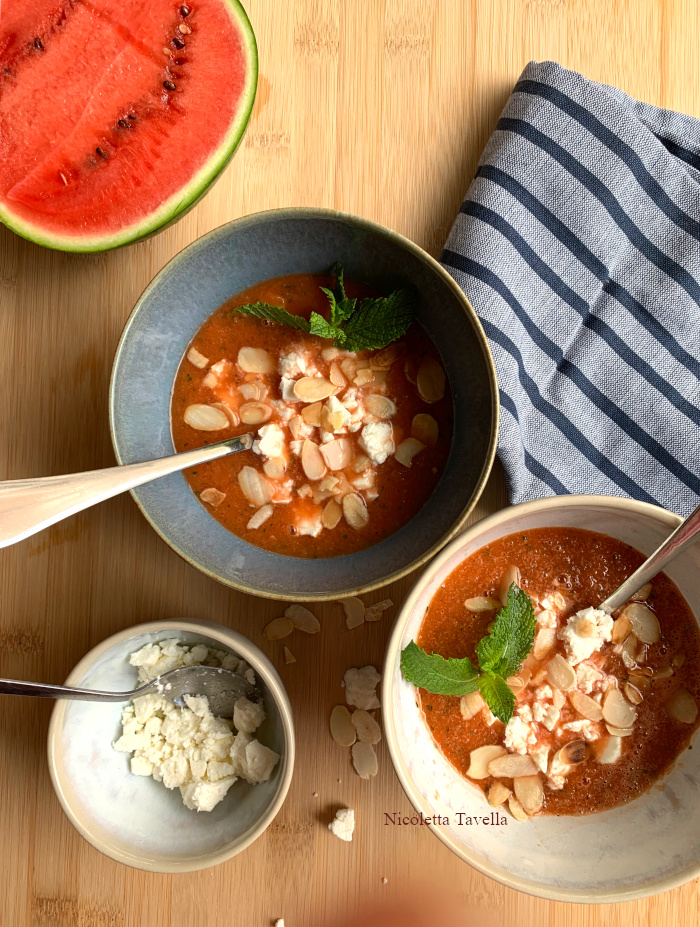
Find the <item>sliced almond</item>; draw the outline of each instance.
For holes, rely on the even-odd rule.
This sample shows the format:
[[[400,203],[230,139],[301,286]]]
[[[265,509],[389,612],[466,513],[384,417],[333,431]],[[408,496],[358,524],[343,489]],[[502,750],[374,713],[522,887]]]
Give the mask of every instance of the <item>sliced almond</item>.
[[[286,471],[287,467],[286,460],[282,457],[276,457],[274,458],[269,458],[263,465],[263,471],[265,475],[271,479],[281,479]]]
[[[356,493],[349,493],[343,496],[342,503],[344,517],[348,524],[355,529],[359,529],[364,527],[368,524],[369,518],[369,513],[362,497]]]
[[[379,724],[366,710],[358,709],[352,713],[352,722],[357,732],[357,739],[361,742],[371,744],[377,744],[381,739],[381,730]]]
[[[585,761],[588,754],[588,748],[586,742],[582,740],[577,740],[569,742],[557,751],[553,759],[553,763],[561,763],[565,765],[577,765]]]
[[[694,724],[696,720],[698,712],[698,707],[692,695],[685,689],[680,689],[666,702],[666,709],[670,717],[677,721],[689,724]]]
[[[566,697],[564,691],[554,688],[552,695],[552,703],[555,709],[560,710],[563,708],[566,701]]]
[[[323,349],[322,353],[322,357],[324,361],[329,362],[333,361],[341,354],[341,350],[337,347],[334,346]]]
[[[267,392],[262,383],[255,381],[254,382],[244,383],[239,386],[238,390],[243,398],[246,400],[259,400],[263,399]]]
[[[367,607],[365,613],[365,620],[369,622],[379,621],[384,612],[393,607],[393,603],[391,599],[386,599]]]
[[[239,414],[241,422],[252,425],[256,425],[261,424],[269,420],[272,414],[272,410],[270,406],[262,402],[256,401],[242,404],[239,409]]]
[[[489,770],[489,764],[498,759],[506,756],[507,751],[502,745],[494,744],[476,748],[470,752],[469,756],[470,764],[466,772],[467,777],[477,780],[484,779],[490,775]]]
[[[626,668],[630,669],[634,669],[637,665],[639,646],[638,638],[631,632],[627,637],[622,645],[621,654],[623,662]]]
[[[280,617],[274,619],[266,625],[263,631],[263,635],[267,640],[274,641],[285,638],[293,632],[293,624],[287,617]]]
[[[340,366],[343,373],[348,380],[353,380],[356,374],[358,368],[355,359],[350,357],[341,359]]]
[[[618,736],[611,735],[602,741],[598,741],[595,746],[596,759],[598,763],[607,765],[613,764],[619,760],[622,752],[622,739]]]
[[[350,747],[356,742],[357,736],[350,713],[344,705],[336,705],[333,709],[330,716],[330,727],[331,735],[334,741],[341,746]]]
[[[335,499],[331,499],[324,508],[322,513],[321,520],[323,527],[330,530],[334,529],[338,524],[343,516],[342,507]]]
[[[634,705],[639,705],[643,700],[643,693],[635,686],[630,681],[624,684],[624,693],[629,702]]]
[[[634,727],[624,728],[616,727],[610,724],[606,724],[606,728],[609,734],[615,736],[622,737],[631,736],[634,732]]]
[[[489,805],[493,807],[498,807],[508,800],[512,793],[510,789],[505,784],[499,780],[495,780],[489,787],[487,798]]]
[[[257,529],[273,515],[273,506],[270,504],[266,504],[259,509],[249,520],[246,527],[251,530]]]
[[[437,421],[433,416],[425,413],[420,413],[413,417],[411,427],[411,436],[418,440],[426,446],[431,447],[436,446],[439,435],[439,430]]]
[[[348,629],[352,629],[364,623],[366,610],[363,602],[358,597],[348,597],[340,601],[345,612],[346,618],[346,624]]]
[[[209,359],[205,356],[193,346],[192,346],[187,353],[187,358],[196,368],[203,369],[208,365]]]
[[[575,689],[569,692],[569,700],[576,711],[583,717],[593,722],[597,722],[603,720],[603,714],[601,706],[596,700],[585,694]]]
[[[207,431],[216,431],[225,429],[230,427],[229,417],[220,409],[212,405],[200,404],[191,404],[186,408],[183,416],[185,423],[196,430]]]
[[[241,489],[245,497],[255,506],[259,508],[271,501],[273,493],[272,488],[265,478],[261,476],[255,468],[249,466],[245,466],[239,471],[238,480]]]
[[[685,653],[681,652],[675,654],[672,660],[672,666],[677,669],[681,668],[684,665],[686,657]]]
[[[353,380],[354,384],[359,387],[363,387],[374,380],[374,371],[368,368],[364,369],[359,369]]]
[[[213,508],[217,507],[226,499],[226,494],[215,488],[211,487],[204,490],[199,494],[199,499]]]
[[[303,606],[298,604],[292,604],[286,608],[284,614],[292,623],[295,628],[309,634],[314,634],[320,632],[321,626],[316,616]]]
[[[393,364],[397,360],[405,353],[405,344],[401,342],[394,342],[372,355],[369,360],[370,367],[374,369],[389,369]]]
[[[347,438],[341,437],[320,445],[320,453],[328,468],[333,471],[342,470],[349,466],[352,460],[353,454],[353,448],[351,443]]]
[[[609,688],[605,694],[602,705],[602,711],[604,720],[615,727],[624,728],[632,727],[637,719],[637,712],[633,705],[627,702],[620,690],[617,688]]]
[[[360,454],[353,460],[352,467],[355,472],[360,473],[362,472],[371,466],[371,461],[369,457],[364,454]]]
[[[537,633],[534,641],[533,650],[533,654],[536,659],[542,659],[551,651],[555,644],[556,640],[556,630],[551,628],[541,628]]]
[[[321,416],[322,402],[318,401],[303,407],[300,415],[305,423],[314,427],[320,427],[321,421]]]
[[[391,418],[396,415],[397,409],[396,405],[390,398],[375,393],[366,397],[365,401],[365,405],[369,413],[380,419],[386,420]]]
[[[300,400],[307,403],[311,403],[324,400],[334,393],[336,388],[332,382],[321,377],[304,377],[294,382],[294,394]]]
[[[500,601],[492,598],[481,596],[477,596],[465,600],[464,605],[470,612],[478,613],[500,609],[501,605]]]
[[[332,433],[340,430],[343,426],[345,416],[342,408],[333,410],[330,406],[328,401],[322,407],[320,417],[321,427],[325,432]]]
[[[651,684],[651,677],[639,671],[629,673],[629,682],[643,694],[649,691]]]
[[[341,389],[345,388],[347,384],[347,380],[340,367],[337,363],[332,363],[330,368],[329,379],[334,386]]]
[[[515,778],[523,776],[534,776],[537,772],[537,766],[529,755],[507,754],[491,760],[488,765],[488,774],[498,778]]]
[[[207,388],[214,388],[218,383],[218,375],[214,372],[210,370],[206,375],[202,381],[202,385]]]
[[[288,647],[284,646],[284,654],[285,664],[292,664],[297,662],[295,657]]]
[[[526,814],[531,816],[537,814],[542,808],[544,801],[544,789],[539,775],[531,775],[514,777],[513,784],[514,793]]]
[[[401,442],[397,447],[395,453],[395,459],[405,467],[410,468],[414,457],[425,449],[425,445],[420,441],[413,437],[409,437]]]
[[[264,374],[270,374],[274,372],[276,368],[273,359],[269,353],[263,349],[250,347],[244,347],[239,350],[237,360],[239,366],[246,372]]]
[[[212,408],[218,409],[226,415],[229,421],[229,426],[234,427],[239,424],[239,418],[236,412],[227,404],[222,402],[211,403]]]
[[[636,592],[630,597],[630,601],[636,602],[637,601],[643,601],[647,600],[651,592],[652,586],[651,582],[647,582]]]
[[[520,571],[517,566],[510,564],[506,569],[499,586],[499,597],[504,607],[507,605],[508,595],[511,586],[514,582],[519,587],[521,582],[521,576]]]
[[[337,471],[336,475],[338,476],[338,482],[333,489],[333,494],[339,502],[348,493],[352,492],[353,488],[345,476],[344,472]]]
[[[363,779],[368,779],[377,775],[378,768],[377,758],[373,747],[370,743],[360,742],[356,742],[352,748],[352,755],[353,765],[358,775]]]
[[[516,675],[512,675],[506,678],[506,683],[511,689],[517,697],[524,688],[525,684],[523,680],[520,676]]]
[[[611,636],[613,643],[624,643],[629,636],[632,630],[632,626],[631,622],[627,616],[622,614],[614,621]]]
[[[417,360],[413,357],[408,357],[404,363],[404,374],[406,378],[411,384],[416,385],[418,366]]]
[[[470,720],[483,710],[486,704],[480,692],[476,691],[462,696],[460,700],[460,711],[463,719]]]
[[[624,607],[622,614],[627,617],[631,624],[633,632],[639,640],[646,644],[653,644],[659,641],[661,634],[659,621],[653,611],[646,605],[640,602],[632,602]]]
[[[431,357],[428,357],[421,362],[416,375],[416,384],[419,395],[425,402],[432,403],[440,401],[444,396],[445,392],[446,380],[444,370],[438,361]]]
[[[521,822],[527,822],[529,818],[518,799],[513,795],[509,795],[508,802],[509,810],[515,819]]]
[[[319,480],[323,478],[328,470],[317,444],[307,438],[305,439],[302,447],[301,460],[302,467],[308,479],[313,480]]]
[[[576,683],[576,673],[568,662],[563,658],[561,654],[557,654],[547,663],[546,670],[547,678],[551,685],[560,690],[565,691],[573,689]]]

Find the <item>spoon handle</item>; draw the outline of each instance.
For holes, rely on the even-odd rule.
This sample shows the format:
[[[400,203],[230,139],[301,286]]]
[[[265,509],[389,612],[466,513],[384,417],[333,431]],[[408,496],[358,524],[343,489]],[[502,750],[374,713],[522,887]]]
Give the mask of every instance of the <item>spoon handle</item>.
[[[655,576],[663,570],[664,566],[672,560],[694,541],[700,530],[700,505],[672,533],[644,563],[610,596],[599,606],[604,611],[613,612],[626,602],[633,594]]]
[[[74,474],[35,479],[0,482],[0,548],[16,543],[69,516],[130,489],[175,472],[243,450],[250,449],[253,439],[249,433],[199,449],[140,463]]]
[[[84,689],[7,679],[0,679],[0,694],[20,695],[44,698],[57,698],[73,700],[84,700],[104,702],[118,702],[130,700],[134,693],[130,692],[105,692],[97,690]]]

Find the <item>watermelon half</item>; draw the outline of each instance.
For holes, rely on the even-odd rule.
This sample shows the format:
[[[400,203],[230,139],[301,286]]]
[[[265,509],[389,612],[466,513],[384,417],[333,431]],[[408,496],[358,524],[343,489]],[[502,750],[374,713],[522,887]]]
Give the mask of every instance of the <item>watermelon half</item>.
[[[0,220],[19,234],[42,245],[65,251],[103,251],[142,239],[182,215],[201,196],[226,165],[240,141],[252,110],[257,81],[257,51],[252,26],[237,0],[0,0]]]

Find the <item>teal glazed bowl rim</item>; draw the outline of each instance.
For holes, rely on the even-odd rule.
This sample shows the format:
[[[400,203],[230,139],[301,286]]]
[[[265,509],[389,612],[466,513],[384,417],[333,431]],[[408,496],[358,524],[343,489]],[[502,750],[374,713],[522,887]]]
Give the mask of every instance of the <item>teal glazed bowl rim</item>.
[[[110,432],[118,464],[127,464],[174,454],[170,423],[170,402],[175,373],[191,339],[202,324],[227,298],[257,283],[283,274],[324,271],[338,258],[344,263],[347,277],[356,276],[380,287],[409,282],[417,286],[422,299],[418,318],[439,350],[452,388],[455,420],[452,446],[445,470],[427,503],[403,528],[374,546],[350,555],[315,560],[274,554],[251,545],[231,533],[205,511],[179,472],[131,491],[146,520],[176,553],[208,576],[244,592],[287,601],[329,600],[365,593],[399,579],[426,563],[459,532],[482,494],[496,455],[499,414],[497,376],[488,343],[476,313],[460,288],[440,264],[410,240],[371,221],[334,210],[300,207],[271,210],[234,220],[197,239],[167,263],[145,289],[128,318],[115,354],[109,392]]]

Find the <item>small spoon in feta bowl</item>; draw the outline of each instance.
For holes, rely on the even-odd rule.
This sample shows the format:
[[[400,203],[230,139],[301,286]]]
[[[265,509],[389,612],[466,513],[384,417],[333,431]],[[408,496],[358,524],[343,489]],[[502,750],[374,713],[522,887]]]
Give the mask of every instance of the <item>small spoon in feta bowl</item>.
[[[112,692],[6,679],[0,679],[0,694],[5,694],[102,702],[118,702],[129,701],[147,695],[159,695],[179,707],[185,707],[185,696],[206,697],[211,712],[217,717],[233,717],[235,703],[242,697],[257,703],[261,698],[259,690],[242,675],[221,667],[196,665],[176,668],[157,676],[149,682],[131,691],[121,692]]]

